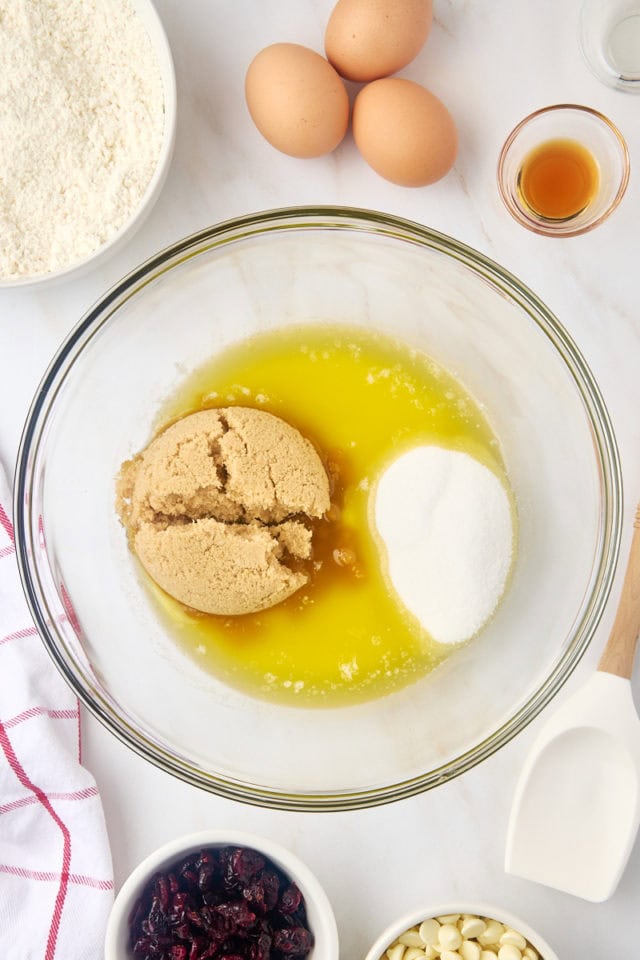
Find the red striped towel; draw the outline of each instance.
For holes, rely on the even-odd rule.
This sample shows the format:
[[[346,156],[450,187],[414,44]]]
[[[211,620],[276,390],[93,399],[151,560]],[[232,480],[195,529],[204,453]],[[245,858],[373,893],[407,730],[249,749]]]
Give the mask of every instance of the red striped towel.
[[[112,865],[102,807],[95,781],[80,763],[80,722],[78,701],[57,671],[38,636],[26,606],[18,576],[8,487],[0,468],[0,957],[15,960],[102,960],[104,932],[113,896]]]

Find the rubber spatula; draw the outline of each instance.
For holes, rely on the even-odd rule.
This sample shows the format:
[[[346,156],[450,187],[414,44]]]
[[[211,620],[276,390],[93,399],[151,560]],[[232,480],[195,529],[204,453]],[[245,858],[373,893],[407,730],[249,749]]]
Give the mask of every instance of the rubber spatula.
[[[616,618],[595,674],[553,714],[534,742],[517,784],[507,833],[505,871],[595,902],[605,901],[613,894],[628,860],[640,820],[640,722],[633,702],[630,681],[640,625],[640,505],[636,512],[631,549]]]

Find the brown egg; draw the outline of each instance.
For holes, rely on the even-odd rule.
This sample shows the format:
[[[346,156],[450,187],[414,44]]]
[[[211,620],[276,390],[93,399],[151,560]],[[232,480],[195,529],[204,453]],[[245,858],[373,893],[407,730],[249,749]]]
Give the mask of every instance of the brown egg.
[[[246,101],[252,118],[258,129],[268,142],[285,154],[303,158],[317,157],[330,152],[341,142],[347,130],[349,115],[349,102],[344,84],[332,66],[319,54],[301,45],[288,43],[278,43],[261,50],[248,67],[245,84]]]
[[[356,96],[353,113],[353,132],[355,141],[363,157],[375,171],[388,180],[399,185],[417,187],[435,182],[447,173],[455,161],[457,150],[457,131],[449,111],[437,97],[416,83],[402,78],[385,78],[367,85]]]
[[[327,57],[341,76],[353,81],[366,82],[387,76],[403,68],[419,53],[427,38],[432,23],[432,0],[339,0],[332,13],[325,34],[325,50]]]

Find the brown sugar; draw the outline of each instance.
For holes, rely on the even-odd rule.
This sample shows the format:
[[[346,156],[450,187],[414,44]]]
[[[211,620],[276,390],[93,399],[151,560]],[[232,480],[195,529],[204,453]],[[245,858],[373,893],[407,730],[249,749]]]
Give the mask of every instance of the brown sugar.
[[[330,507],[329,481],[321,460],[313,445],[288,423],[265,411],[242,406],[199,411],[180,419],[155,438],[137,457],[123,464],[118,478],[117,507],[133,548],[148,574],[168,593],[191,608],[207,613],[235,615],[258,611],[281,602],[309,580],[302,562],[310,557],[312,545],[312,521],[321,518]]]

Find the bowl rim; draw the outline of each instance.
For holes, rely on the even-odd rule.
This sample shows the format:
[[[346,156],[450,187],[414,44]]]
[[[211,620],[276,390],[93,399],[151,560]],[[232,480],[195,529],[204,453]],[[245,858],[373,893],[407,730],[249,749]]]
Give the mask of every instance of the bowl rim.
[[[442,233],[397,216],[367,209],[323,205],[289,207],[263,211],[224,221],[177,241],[131,271],[84,314],[62,343],[46,371],[30,405],[19,446],[14,487],[14,508],[17,562],[26,599],[37,630],[55,664],[81,701],[112,733],[141,756],[184,781],[224,797],[272,809],[303,811],[337,811],[377,806],[419,794],[464,773],[496,752],[529,724],[553,698],[576,667],[587,648],[602,616],[615,574],[620,544],[623,500],[621,466],[611,420],[596,381],[574,341],[547,306],[521,281],[482,253]],[[46,616],[46,602],[32,558],[34,553],[30,515],[35,462],[52,404],[76,358],[121,304],[173,266],[216,247],[249,237],[276,231],[298,231],[302,229],[331,230],[372,233],[431,249],[457,260],[521,307],[549,340],[565,364],[578,391],[593,433],[593,442],[602,475],[602,519],[597,553],[599,558],[565,650],[551,672],[522,705],[489,736],[434,769],[397,782],[350,791],[332,790],[296,793],[215,774],[168,753],[117,716],[105,698],[91,694],[69,664],[51,626],[54,618]]]
[[[250,832],[235,829],[213,828],[179,836],[161,845],[141,860],[124,881],[114,900],[108,918],[105,936],[104,954],[105,960],[123,960],[116,947],[123,925],[127,923],[133,902],[142,886],[155,872],[181,856],[208,846],[227,846],[250,847],[262,853],[279,867],[301,887],[307,905],[312,902],[321,920],[322,930],[322,945],[326,947],[320,960],[338,960],[338,930],[332,906],[322,885],[310,868],[295,854],[277,842]]]
[[[0,290],[15,290],[52,284],[79,276],[120,249],[142,225],[158,199],[170,168],[175,145],[177,121],[177,92],[175,67],[168,38],[159,15],[152,0],[133,0],[134,15],[142,22],[155,53],[162,82],[164,122],[161,145],[153,173],[139,202],[128,218],[111,238],[88,255],[57,270],[42,273],[6,278],[0,277]]]
[[[405,931],[427,919],[456,914],[468,914],[496,920],[510,927],[525,937],[540,954],[540,960],[559,960],[557,954],[542,937],[518,916],[505,909],[483,902],[473,902],[463,901],[455,903],[448,902],[424,907],[417,907],[395,920],[382,931],[365,955],[364,960],[382,960],[386,950],[393,941]]]
[[[497,168],[497,180],[499,193],[504,205],[516,222],[540,236],[562,239],[581,235],[590,231],[605,221],[621,203],[627,188],[630,176],[630,158],[627,143],[619,128],[605,114],[591,107],[574,103],[560,103],[546,106],[529,113],[511,130],[500,151]],[[563,227],[563,221],[545,220],[534,215],[528,216],[513,199],[505,173],[506,160],[509,152],[523,130],[540,117],[560,111],[574,111],[589,117],[601,124],[612,134],[620,149],[622,171],[616,193],[612,201],[600,215],[578,227]]]

